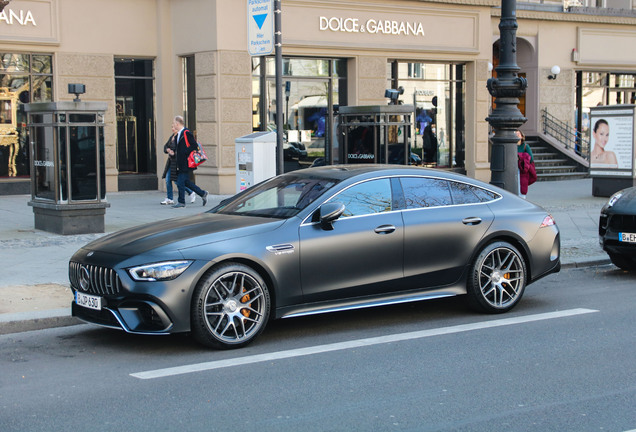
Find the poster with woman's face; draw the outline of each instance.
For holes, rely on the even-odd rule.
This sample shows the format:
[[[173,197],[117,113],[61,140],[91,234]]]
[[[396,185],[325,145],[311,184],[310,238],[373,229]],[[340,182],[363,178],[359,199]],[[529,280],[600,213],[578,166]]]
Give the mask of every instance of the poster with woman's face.
[[[590,164],[591,168],[604,169],[631,170],[633,163],[633,119],[633,112],[626,115],[621,115],[619,111],[608,112],[596,111],[590,118],[590,139],[591,137]]]

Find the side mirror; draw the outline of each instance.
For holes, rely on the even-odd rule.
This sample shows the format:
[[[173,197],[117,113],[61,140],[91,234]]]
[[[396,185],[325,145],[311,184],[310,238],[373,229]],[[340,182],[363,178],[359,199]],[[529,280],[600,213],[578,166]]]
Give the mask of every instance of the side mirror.
[[[339,202],[328,202],[320,207],[318,210],[319,212],[319,218],[322,229],[327,230],[333,230],[333,226],[332,222],[338,219],[343,213],[345,209],[345,205]]]

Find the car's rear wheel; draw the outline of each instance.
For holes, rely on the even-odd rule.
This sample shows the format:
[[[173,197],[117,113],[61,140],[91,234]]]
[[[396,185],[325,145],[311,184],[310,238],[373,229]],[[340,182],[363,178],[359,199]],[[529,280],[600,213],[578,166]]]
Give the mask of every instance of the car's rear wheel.
[[[195,338],[204,345],[215,348],[225,349],[242,347],[253,341],[264,329],[269,316],[270,308],[270,297],[267,285],[257,272],[245,265],[237,263],[229,263],[215,268],[199,281],[194,294],[191,313],[192,323],[192,332]]]
[[[612,263],[623,270],[630,271],[636,271],[636,260],[630,258],[623,255],[614,254],[610,252],[609,257]]]
[[[519,251],[509,243],[500,241],[489,244],[481,251],[472,264],[467,286],[468,301],[470,306],[479,311],[490,313],[501,313],[512,309],[520,300],[525,289],[527,277],[526,264]]]

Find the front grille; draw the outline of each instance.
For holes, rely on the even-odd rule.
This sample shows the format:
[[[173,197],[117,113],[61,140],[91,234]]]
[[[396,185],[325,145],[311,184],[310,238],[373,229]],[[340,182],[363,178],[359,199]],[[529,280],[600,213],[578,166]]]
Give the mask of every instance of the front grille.
[[[611,216],[610,220],[609,225],[614,231],[626,232],[630,232],[632,233],[636,232],[636,216],[632,215],[624,215],[616,214]]]
[[[77,263],[78,262],[69,262],[69,280],[74,288],[86,293],[98,295],[114,295],[119,293],[121,289],[121,281],[116,272],[112,269],[104,267]]]

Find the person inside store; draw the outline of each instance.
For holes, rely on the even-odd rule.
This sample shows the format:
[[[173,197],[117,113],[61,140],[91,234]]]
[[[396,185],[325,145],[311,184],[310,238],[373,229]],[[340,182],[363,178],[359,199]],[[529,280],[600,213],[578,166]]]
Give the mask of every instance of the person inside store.
[[[535,182],[537,178],[532,151],[526,140],[525,135],[522,131],[518,130],[514,132],[518,139],[517,145],[520,188],[519,187],[520,196],[525,199],[528,191],[528,187]]]
[[[423,136],[423,159],[424,163],[428,164],[432,164],[437,163],[437,156],[438,144],[436,132],[436,123],[428,123],[424,129]]]
[[[604,150],[609,140],[609,135],[610,131],[608,122],[604,119],[600,119],[595,122],[592,133],[594,140],[594,146],[590,156],[591,160],[591,165],[602,165],[606,167],[618,167],[616,154],[612,151]]]
[[[185,207],[185,199],[186,187],[193,191],[202,198],[202,205],[205,206],[207,202],[208,192],[203,190],[190,180],[190,173],[197,168],[190,168],[188,162],[189,155],[199,147],[194,136],[189,130],[185,128],[185,123],[183,117],[177,115],[173,121],[173,130],[176,130],[176,168],[177,174],[178,202],[171,207],[176,208],[181,208]]]
[[[429,116],[429,111],[425,109],[418,108],[418,113],[416,118],[418,127],[418,130],[420,135],[424,135],[424,131],[428,125],[432,122],[432,119],[430,115]]]
[[[164,145],[164,151],[168,156],[164,169],[162,178],[165,178],[166,182],[166,187],[167,197],[159,204],[166,205],[173,205],[176,203],[173,199],[173,187],[172,182],[177,182],[176,151],[176,139],[178,130],[175,130],[175,125],[173,121],[172,128],[172,134]],[[189,198],[191,203],[194,203],[196,199],[196,193],[186,187],[185,191]]]

